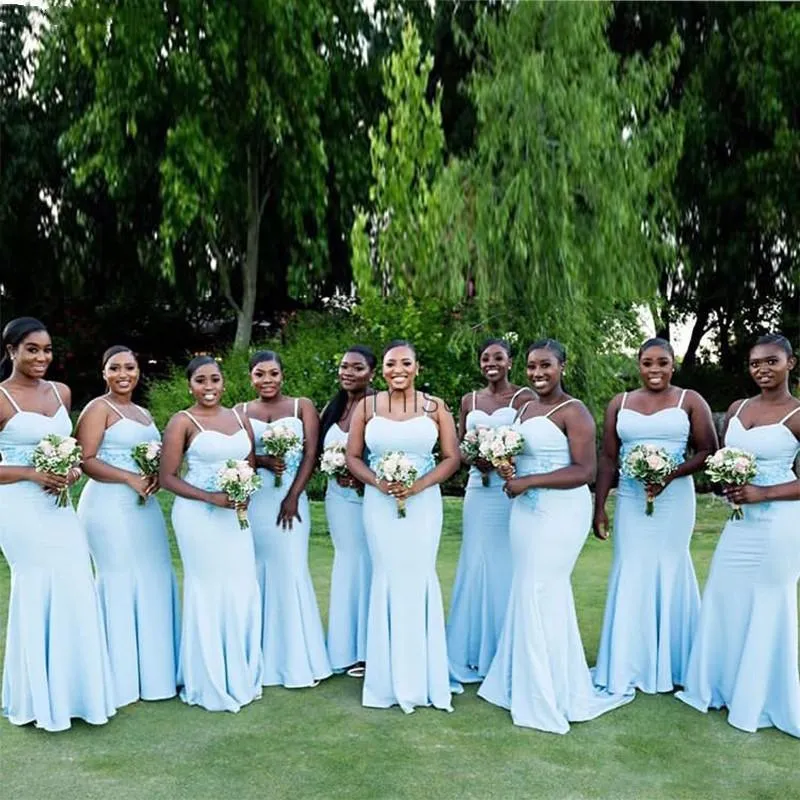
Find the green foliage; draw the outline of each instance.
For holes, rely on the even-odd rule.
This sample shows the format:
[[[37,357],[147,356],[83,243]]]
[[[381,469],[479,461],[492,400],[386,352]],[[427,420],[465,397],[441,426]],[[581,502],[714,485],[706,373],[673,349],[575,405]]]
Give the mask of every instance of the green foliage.
[[[370,189],[371,209],[357,212],[351,235],[354,278],[362,297],[379,296],[412,292],[418,295],[427,293],[422,283],[430,273],[426,266],[431,262],[431,253],[439,247],[440,231],[430,223],[437,217],[430,212],[437,199],[431,188],[442,168],[445,143],[440,110],[441,92],[437,90],[431,103],[426,96],[433,59],[430,54],[422,57],[420,36],[410,18],[403,29],[401,50],[391,55],[384,67],[384,91],[389,107],[379,118],[377,128],[370,130],[371,160],[373,183]]]

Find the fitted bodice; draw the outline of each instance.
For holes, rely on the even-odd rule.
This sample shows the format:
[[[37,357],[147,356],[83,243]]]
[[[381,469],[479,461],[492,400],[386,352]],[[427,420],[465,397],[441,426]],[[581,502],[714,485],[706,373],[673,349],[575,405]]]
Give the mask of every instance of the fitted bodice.
[[[516,471],[518,476],[548,473],[568,466],[572,463],[568,438],[554,422],[546,416],[531,417],[515,426],[524,439],[523,450],[515,459]]]
[[[138,472],[139,470],[131,454],[132,449],[139,444],[160,441],[160,434],[154,423],[142,424],[132,419],[123,417],[107,428],[97,452],[97,458],[102,461],[115,467],[132,472]]]
[[[369,464],[372,469],[384,454],[390,452],[402,452],[412,461],[420,476],[430,471],[435,465],[433,453],[438,437],[438,427],[427,414],[400,421],[374,415],[367,423],[365,433],[365,442],[369,455]]]
[[[628,408],[621,408],[617,416],[616,431],[621,443],[620,462],[622,464],[633,447],[642,444],[653,445],[663,449],[679,464],[684,460],[691,427],[689,417],[682,407],[675,406],[650,414],[644,414]]]
[[[337,442],[339,442],[346,446],[348,435],[348,433],[342,430],[338,423],[333,423],[327,431],[323,440],[323,448],[326,448]]]
[[[198,431],[186,451],[186,459],[188,470],[184,480],[196,487],[209,491],[217,491],[216,475],[229,459],[246,460],[250,452],[251,443],[249,435],[243,428],[233,434],[227,434],[212,430]]]
[[[766,486],[790,482],[797,479],[792,467],[800,449],[800,443],[790,429],[782,422],[745,429],[737,416],[731,419],[725,437],[725,446],[738,448],[751,453],[756,457],[757,474],[752,482],[757,485]]]
[[[286,454],[285,459],[286,473],[296,473],[299,468],[303,455],[304,434],[302,420],[296,416],[277,419],[272,422],[265,422],[253,417],[249,417],[255,438],[255,454],[262,456],[266,455],[262,439],[263,434],[267,429],[282,426],[290,429],[299,437],[300,443],[299,447]]]
[[[7,422],[0,434],[0,453],[2,453],[2,464],[6,465],[27,466],[31,464],[33,452],[38,444],[45,436],[53,434],[66,437],[72,433],[72,422],[63,404],[53,416],[21,410],[16,412]]]

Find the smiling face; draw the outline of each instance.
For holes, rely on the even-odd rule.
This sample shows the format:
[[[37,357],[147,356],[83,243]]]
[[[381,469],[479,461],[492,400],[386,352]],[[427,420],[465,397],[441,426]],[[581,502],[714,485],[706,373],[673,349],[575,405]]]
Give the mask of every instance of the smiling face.
[[[265,400],[269,400],[273,399],[279,395],[281,390],[283,379],[282,369],[279,363],[274,360],[258,362],[252,369],[250,374],[252,384],[260,399]]]
[[[384,355],[382,373],[390,391],[403,391],[412,387],[419,368],[414,351],[406,346],[399,346],[391,349]]]
[[[493,344],[485,348],[480,354],[479,363],[481,371],[488,383],[493,384],[501,381],[507,377],[512,365],[511,357],[501,345]]]
[[[103,370],[103,376],[109,391],[119,395],[131,395],[138,383],[140,375],[138,363],[132,352],[122,352],[116,354],[108,359]]]
[[[749,372],[756,384],[763,390],[775,389],[787,384],[790,371],[794,368],[796,361],[795,357],[790,357],[783,348],[776,344],[761,344],[752,348],[749,355]]]
[[[563,371],[563,365],[553,351],[545,348],[531,350],[527,357],[526,369],[529,382],[536,393],[541,397],[545,397],[551,394],[560,387]]]
[[[639,369],[642,382],[645,387],[656,392],[663,391],[669,388],[672,375],[674,371],[674,361],[672,355],[665,349],[659,346],[652,346],[642,352],[639,358]]]
[[[366,390],[373,376],[374,372],[363,355],[357,352],[347,352],[339,363],[338,375],[340,387],[344,390],[355,394],[362,393]]]
[[[33,379],[43,379],[53,359],[52,342],[49,334],[45,331],[37,331],[27,335],[16,347],[9,347],[8,351],[14,362],[14,369],[26,378]]]
[[[220,404],[224,386],[223,378],[219,366],[215,364],[205,364],[196,369],[189,381],[190,389],[199,407],[210,409]]]

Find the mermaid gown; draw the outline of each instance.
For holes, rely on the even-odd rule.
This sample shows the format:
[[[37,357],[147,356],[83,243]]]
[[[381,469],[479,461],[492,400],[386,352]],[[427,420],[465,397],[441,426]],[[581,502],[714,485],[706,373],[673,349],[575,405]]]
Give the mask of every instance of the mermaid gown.
[[[561,734],[569,731],[569,722],[592,719],[633,699],[633,692],[623,695],[611,695],[593,687],[583,649],[575,609],[570,577],[590,528],[592,507],[589,489],[584,485],[571,489],[535,489],[518,496],[512,502],[510,533],[513,573],[508,610],[495,657],[477,694],[489,702],[510,710],[513,724]],[[571,459],[567,437],[548,417],[562,406],[557,406],[546,416],[530,418],[518,425],[525,441],[523,454],[515,459],[519,476],[547,473],[569,466]]]
[[[301,520],[295,518],[291,529],[284,529],[276,523],[281,503],[288,493],[301,461],[302,452],[287,455],[281,488],[274,486],[275,475],[267,469],[258,469],[264,484],[251,500],[249,515],[252,527],[258,580],[262,595],[262,646],[264,667],[263,686],[279,685],[289,688],[311,687],[332,674],[326,647],[320,614],[308,564],[308,554],[310,530],[310,510],[306,492],[301,494],[297,507]],[[303,441],[303,428],[295,400],[294,416],[266,423],[251,416],[250,420],[255,436],[257,455],[265,454],[261,438],[268,425],[290,426]]]
[[[495,654],[506,611],[511,581],[511,556],[509,538],[510,501],[503,491],[504,481],[496,471],[489,473],[489,486],[484,486],[480,471],[471,467],[463,504],[463,537],[453,590],[450,613],[447,625],[447,643],[451,676],[460,683],[480,682],[486,674]],[[478,427],[493,428],[511,425],[516,415],[513,405],[516,394],[507,407],[498,409],[490,414],[476,407],[476,393],[473,392],[472,407],[466,418],[466,428],[471,431]]]
[[[67,730],[75,717],[100,726],[115,714],[114,692],[106,641],[85,533],[72,507],[57,508],[54,496],[46,494],[38,484],[28,481],[0,485],[0,547],[11,570],[11,588],[8,612],[2,695],[2,714],[17,726],[30,723],[49,731]],[[70,436],[71,418],[62,404],[54,416],[25,411],[1,388],[16,412],[0,433],[3,466],[29,465],[36,445],[48,434]]]
[[[179,638],[177,586],[173,572],[165,522],[158,501],[153,497],[140,506],[138,495],[124,484],[89,480],[80,497],[77,513],[86,530],[96,574],[96,581],[108,644],[117,707],[139,700],[156,700],[175,696]],[[97,456],[98,460],[135,474],[139,471],[131,455],[132,448],[141,443],[160,440],[158,429],[151,421],[148,426],[126,417],[114,404],[102,399],[120,418],[105,431]]]
[[[689,651],[699,615],[700,597],[689,546],[694,526],[696,501],[693,481],[690,475],[676,479],[656,498],[652,517],[645,514],[646,498],[643,483],[621,474],[617,496],[613,531],[614,555],[594,680],[597,685],[615,693],[622,693],[632,686],[646,693],[671,692],[676,684],[683,685]],[[679,463],[683,461],[690,432],[690,421],[683,407],[685,389],[677,405],[648,415],[624,407],[627,394],[623,399],[617,421],[617,433],[622,445],[620,456],[621,465],[632,447],[641,444],[651,444],[663,448]]]
[[[676,697],[704,713],[710,708],[728,707],[728,723],[748,733],[770,726],[800,738],[800,678],[798,674],[798,632],[797,587],[800,576],[800,500],[744,504],[744,519],[728,521],[716,547],[704,593],[697,633],[693,642],[683,690]],[[738,418],[744,402],[728,425],[725,444],[751,452],[758,458],[755,485],[769,486],[798,480],[791,468],[800,446],[792,431],[784,424],[799,408],[778,423],[745,429]]]
[[[399,519],[396,500],[372,486],[365,486],[364,522],[373,569],[368,618],[366,668],[362,699],[363,706],[381,708],[398,705],[408,714],[418,705],[452,711],[442,598],[436,570],[436,558],[442,529],[443,511],[440,489],[437,484],[406,500],[406,517]],[[437,425],[425,414],[401,422],[374,415],[367,423],[365,438],[373,470],[384,453],[392,451],[404,452],[414,463],[421,476],[434,467],[432,452],[438,436]]]
[[[172,512],[172,520],[183,564],[183,614],[179,664],[179,683],[183,684],[180,696],[184,702],[213,711],[239,711],[241,707],[260,697],[262,664],[260,643],[261,633],[260,595],[256,575],[252,537],[249,529],[241,529],[234,510],[187,498],[176,497]],[[216,491],[216,476],[228,459],[245,460],[251,449],[250,437],[243,428],[231,435],[212,430],[206,430],[187,412],[183,411],[199,429],[186,451],[188,470],[184,480],[194,486],[209,491]]]
[[[363,499],[354,489],[340,486],[335,479],[329,479],[325,497],[325,509],[334,551],[331,581],[327,647],[333,671],[341,671],[354,664],[365,660],[368,607],[371,573],[371,566],[363,519]],[[326,447],[336,442],[346,443],[347,435],[335,422],[327,431],[324,442]]]

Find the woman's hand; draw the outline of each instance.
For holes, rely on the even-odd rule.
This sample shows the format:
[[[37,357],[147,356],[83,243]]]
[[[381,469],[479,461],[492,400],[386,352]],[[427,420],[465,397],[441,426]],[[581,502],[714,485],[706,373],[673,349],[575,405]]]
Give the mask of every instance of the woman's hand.
[[[608,516],[604,508],[598,508],[595,512],[593,520],[593,530],[595,537],[601,540],[607,540],[609,537],[609,533],[610,525]]]
[[[67,477],[47,472],[39,472],[32,469],[31,481],[37,484],[48,494],[56,495],[68,486]]]
[[[237,505],[233,499],[229,498],[225,492],[209,492],[207,500],[208,503],[217,507],[227,509],[235,509]]]
[[[83,474],[82,469],[78,467],[76,467],[69,470],[66,477],[66,485],[70,487],[79,481]]]
[[[363,484],[349,473],[342,475],[336,475],[336,482],[339,486],[356,490],[363,489]]]
[[[299,498],[290,491],[281,503],[276,521],[276,525],[280,525],[284,529],[292,530],[294,517],[300,522],[303,522],[299,514],[298,507]]]
[[[494,468],[490,461],[480,457],[478,457],[473,461],[473,465],[483,474],[488,474],[492,472]]]
[[[141,498],[145,501],[149,496],[148,487],[150,480],[148,477],[143,475],[130,473],[126,481],[127,486],[131,489]]]
[[[499,475],[507,482],[511,481],[515,476],[516,473],[513,458],[508,461],[505,461],[499,464],[497,468],[496,468]]]
[[[673,480],[672,474],[665,479],[663,483],[657,484],[646,484],[645,488],[647,495],[654,499],[660,495]]]
[[[264,456],[263,460],[265,468],[272,472],[277,476],[281,476],[286,470],[286,465],[284,459],[274,456]]]
[[[504,485],[503,490],[509,498],[513,498],[521,494],[526,491],[526,487],[522,478],[510,478],[512,479],[507,479]]]
[[[404,501],[418,493],[419,489],[416,480],[411,486],[398,482],[394,482],[388,483],[387,493],[399,501]]]
[[[160,489],[160,485],[159,476],[156,474],[147,477],[147,497],[157,494]]]
[[[764,502],[766,493],[764,488],[750,484],[740,486],[729,486],[724,488],[723,493],[726,499],[733,504],[738,505],[750,504]]]

